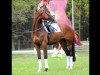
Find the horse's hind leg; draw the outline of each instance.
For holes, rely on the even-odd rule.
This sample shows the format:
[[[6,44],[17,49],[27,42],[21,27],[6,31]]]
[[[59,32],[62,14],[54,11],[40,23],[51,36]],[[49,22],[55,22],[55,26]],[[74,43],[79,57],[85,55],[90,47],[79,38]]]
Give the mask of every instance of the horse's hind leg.
[[[67,60],[67,67],[65,68],[70,68],[68,69],[72,68],[73,64],[72,61],[73,57],[71,51],[70,51],[68,47],[67,49],[67,43],[65,39],[62,39],[60,42],[60,43],[62,46],[63,50],[64,50],[67,57],[66,56]]]
[[[75,50],[75,40],[73,39],[72,47],[72,51],[73,61],[74,63],[76,61]]]
[[[67,55],[67,68],[72,69],[73,65],[73,62],[76,61],[75,50],[74,39],[73,40],[68,47],[69,51],[68,49],[69,53],[69,55]]]
[[[69,51],[68,49],[69,53],[69,55],[67,55],[67,67],[65,68],[72,69],[73,65],[73,57],[72,52],[68,47]]]
[[[72,69],[73,65],[73,61],[76,61],[75,52],[74,42],[72,42],[68,47],[69,51],[68,49],[69,53],[69,55],[67,55],[67,68]]]
[[[65,39],[62,39],[60,42],[61,45],[67,57],[68,54],[69,56],[69,52],[67,47],[67,43]]]
[[[38,62],[38,72],[40,72],[42,68],[41,58],[41,54],[40,47],[39,46],[35,46],[37,52]]]

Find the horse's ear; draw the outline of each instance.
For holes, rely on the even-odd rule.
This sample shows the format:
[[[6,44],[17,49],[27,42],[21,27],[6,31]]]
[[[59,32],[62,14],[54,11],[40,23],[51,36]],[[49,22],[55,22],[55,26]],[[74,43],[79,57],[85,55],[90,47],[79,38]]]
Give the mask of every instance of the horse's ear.
[[[46,5],[44,3],[43,5],[44,9],[46,9]]]

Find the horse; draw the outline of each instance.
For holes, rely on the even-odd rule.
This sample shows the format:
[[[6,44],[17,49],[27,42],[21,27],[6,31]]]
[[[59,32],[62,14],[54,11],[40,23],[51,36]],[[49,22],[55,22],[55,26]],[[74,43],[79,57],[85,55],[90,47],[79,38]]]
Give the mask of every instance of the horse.
[[[58,24],[61,30],[61,32],[53,32],[49,33],[45,30],[45,26],[43,25],[42,20],[47,20],[49,19],[54,21],[54,19],[46,7],[47,6],[44,6],[39,9],[41,10],[38,10],[38,11],[34,13],[34,18],[32,27],[33,31],[32,34],[32,38],[34,43],[34,47],[36,48],[38,60],[38,72],[40,72],[42,68],[41,59],[41,48],[43,49],[44,57],[45,68],[44,71],[48,71],[48,58],[47,49],[48,45],[52,45],[59,42],[61,45],[66,55],[66,56],[67,60],[66,58],[67,64],[67,68],[71,69],[73,65],[73,63],[71,62],[76,61],[75,52],[74,44],[75,40],[74,35],[75,33],[73,29],[68,25],[64,25]]]

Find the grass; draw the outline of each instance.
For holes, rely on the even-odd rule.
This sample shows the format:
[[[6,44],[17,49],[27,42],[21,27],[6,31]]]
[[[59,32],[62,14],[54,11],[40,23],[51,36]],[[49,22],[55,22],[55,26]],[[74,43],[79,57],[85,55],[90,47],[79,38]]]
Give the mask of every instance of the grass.
[[[69,70],[65,68],[66,66],[66,57],[61,58],[59,57],[60,58],[56,57],[56,58],[51,57],[50,53],[48,56],[49,68],[48,72],[44,72],[44,65],[43,54],[42,57],[42,67],[43,67],[41,72],[39,73],[37,72],[38,68],[37,57],[36,55],[19,55],[21,54],[17,55],[19,54],[12,55],[12,75],[89,75],[89,54],[84,52],[85,53],[80,53],[82,52],[78,53],[77,54],[77,61],[75,62],[74,63],[73,69],[71,70]]]

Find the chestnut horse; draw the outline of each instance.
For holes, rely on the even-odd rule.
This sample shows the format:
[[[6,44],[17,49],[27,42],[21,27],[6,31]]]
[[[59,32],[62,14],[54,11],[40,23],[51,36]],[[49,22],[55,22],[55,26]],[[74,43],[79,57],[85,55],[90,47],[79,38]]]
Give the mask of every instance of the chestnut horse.
[[[50,19],[53,20],[53,18],[50,13],[46,7],[47,6],[44,6],[40,8],[40,11],[39,9],[36,13],[35,11],[34,17],[33,24],[32,30],[33,28],[32,36],[32,40],[33,38],[34,45],[37,51],[38,63],[38,72],[40,72],[42,68],[41,57],[41,48],[43,49],[44,57],[45,68],[44,71],[47,71],[48,69],[48,59],[47,50],[47,46],[50,45],[54,44],[58,42],[60,42],[61,45],[66,55],[67,59],[66,58],[67,62],[67,68],[72,68],[73,64],[72,62],[75,61],[75,56],[74,41],[74,35],[75,33],[73,29],[68,25],[64,25],[58,24],[61,30],[61,32],[53,32],[49,33],[45,30],[45,26],[43,25],[42,20],[46,20]],[[72,59],[73,57],[73,61]]]

